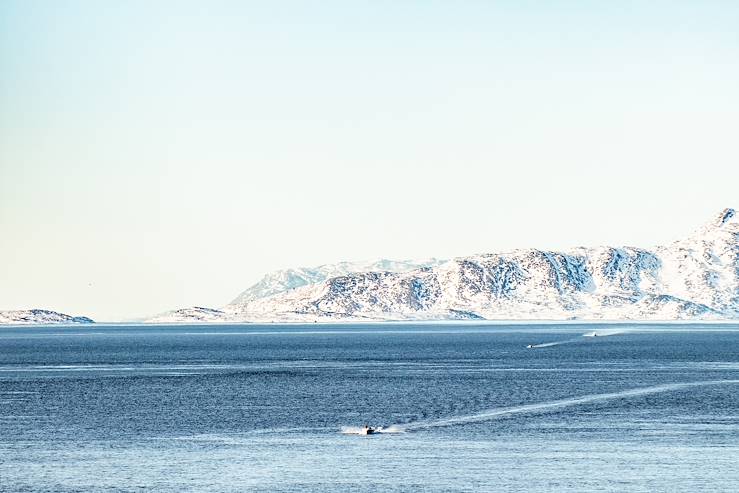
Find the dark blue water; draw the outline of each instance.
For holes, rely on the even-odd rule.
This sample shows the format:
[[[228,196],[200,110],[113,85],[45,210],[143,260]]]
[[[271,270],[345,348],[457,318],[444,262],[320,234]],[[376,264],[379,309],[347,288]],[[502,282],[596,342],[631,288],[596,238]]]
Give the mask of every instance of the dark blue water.
[[[739,325],[490,325],[402,325],[310,326],[51,327],[0,329],[0,491],[138,491],[656,491],[739,491]],[[353,433],[364,423],[383,427],[384,433],[364,437]]]

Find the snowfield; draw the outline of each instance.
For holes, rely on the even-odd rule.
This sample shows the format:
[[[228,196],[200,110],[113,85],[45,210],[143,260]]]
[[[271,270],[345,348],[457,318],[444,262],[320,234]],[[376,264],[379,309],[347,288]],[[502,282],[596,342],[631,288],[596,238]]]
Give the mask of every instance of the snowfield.
[[[733,209],[725,209],[715,218],[690,236],[671,244],[647,249],[632,247],[581,247],[565,252],[526,249],[456,258],[448,261],[437,260],[396,262],[385,260],[369,263],[341,263],[312,268],[290,269],[269,274],[219,310],[199,307],[181,309],[152,318],[147,322],[168,323],[201,321],[210,322],[295,322],[367,320],[448,320],[471,319],[507,320],[525,319],[568,320],[577,319],[600,320],[718,320],[739,318],[739,221]]]

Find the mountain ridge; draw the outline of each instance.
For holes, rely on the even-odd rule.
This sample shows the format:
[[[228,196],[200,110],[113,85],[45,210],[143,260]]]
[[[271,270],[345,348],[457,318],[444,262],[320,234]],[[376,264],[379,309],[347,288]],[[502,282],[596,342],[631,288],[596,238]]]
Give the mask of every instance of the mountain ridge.
[[[346,262],[313,268],[289,269],[268,275],[221,309],[190,308],[167,313],[148,320],[154,322],[196,321],[201,313],[208,316],[201,321],[245,322],[360,320],[434,320],[469,319],[507,320],[524,319],[570,320],[622,320],[739,319],[739,223],[734,209],[727,208],[693,233],[666,245],[647,248],[628,246],[577,247],[560,252],[532,248],[459,257],[447,261],[399,262],[384,260],[363,264]]]

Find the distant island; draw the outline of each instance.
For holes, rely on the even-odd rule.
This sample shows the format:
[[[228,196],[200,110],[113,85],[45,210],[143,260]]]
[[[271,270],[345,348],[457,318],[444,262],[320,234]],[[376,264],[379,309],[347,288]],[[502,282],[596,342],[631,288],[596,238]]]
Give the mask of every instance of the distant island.
[[[579,247],[565,252],[524,249],[503,253],[482,254],[448,260],[395,261],[383,260],[367,263],[346,262],[315,267],[282,270],[267,275],[222,308],[193,307],[178,309],[146,319],[149,323],[238,322],[296,322],[428,320],[727,320],[739,318],[739,223],[734,209],[724,209],[712,220],[687,237],[667,245],[647,249],[628,246]],[[0,323],[62,323],[93,322],[85,317],[77,317],[41,310],[0,312]]]
[[[82,316],[72,316],[54,311],[39,309],[31,309],[29,310],[18,310],[0,311],[0,324],[84,324],[95,323],[92,319]]]

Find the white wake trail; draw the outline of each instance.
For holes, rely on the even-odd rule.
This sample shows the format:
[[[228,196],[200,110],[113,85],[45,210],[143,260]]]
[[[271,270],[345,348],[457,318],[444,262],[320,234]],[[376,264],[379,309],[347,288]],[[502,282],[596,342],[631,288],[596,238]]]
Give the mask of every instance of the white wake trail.
[[[688,388],[719,385],[739,384],[739,380],[715,380],[684,383],[669,384],[632,389],[618,392],[599,394],[594,394],[573,398],[509,407],[491,409],[470,415],[456,416],[434,420],[420,421],[397,425],[393,427],[406,431],[433,428],[487,421],[501,416],[533,412],[541,410],[569,407],[590,403],[669,392]]]
[[[385,434],[400,433],[404,433],[405,430],[401,427],[397,425],[390,425],[392,426],[382,427],[382,426],[375,428],[374,434]],[[342,426],[340,432],[343,434],[351,434],[366,435],[363,427],[351,426]]]
[[[579,340],[577,339],[568,339],[570,340],[566,340],[546,343],[536,344],[531,345],[530,348],[542,348],[555,346],[569,343],[576,342]]]
[[[588,332],[582,335],[581,337],[604,337],[628,333],[634,331],[623,329],[600,329],[600,330]],[[549,347],[580,342],[583,340],[579,337],[559,341],[529,345],[531,346],[528,347],[532,349]]]
[[[600,329],[584,334],[583,333],[583,337],[604,337],[629,333],[633,333],[635,330],[627,329]]]

